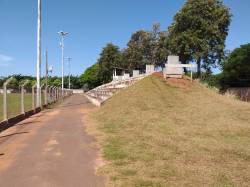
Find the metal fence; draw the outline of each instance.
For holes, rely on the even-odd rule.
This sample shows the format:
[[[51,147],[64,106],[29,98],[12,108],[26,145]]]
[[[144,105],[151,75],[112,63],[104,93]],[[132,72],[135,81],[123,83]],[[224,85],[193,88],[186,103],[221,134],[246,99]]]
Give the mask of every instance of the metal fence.
[[[24,117],[26,117],[36,113],[49,105],[59,101],[73,93],[71,90],[63,90],[60,88],[52,86],[42,86],[40,92],[41,96],[40,105],[36,101],[36,96],[37,92],[36,85],[29,87],[26,86],[26,83],[23,83],[17,87],[10,86],[11,80],[12,79],[8,79],[4,84],[2,89],[0,89],[0,122],[4,122],[3,121],[7,122],[11,119],[19,116]]]
[[[229,88],[226,92],[226,94],[235,96],[239,99],[243,101],[248,102],[250,101],[250,87],[238,87],[240,88],[232,87],[234,88]]]

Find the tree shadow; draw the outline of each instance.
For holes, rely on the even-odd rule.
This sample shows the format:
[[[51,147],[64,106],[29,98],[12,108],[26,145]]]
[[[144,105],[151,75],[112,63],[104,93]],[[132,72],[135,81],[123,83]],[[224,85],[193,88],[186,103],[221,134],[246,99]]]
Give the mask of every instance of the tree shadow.
[[[16,124],[19,126],[20,125],[26,125],[34,123],[38,123],[42,121],[31,121],[29,122],[25,122]]]
[[[2,136],[0,136],[0,140],[2,138],[4,138],[16,135],[25,134],[30,132],[17,132],[19,133],[14,133]]]

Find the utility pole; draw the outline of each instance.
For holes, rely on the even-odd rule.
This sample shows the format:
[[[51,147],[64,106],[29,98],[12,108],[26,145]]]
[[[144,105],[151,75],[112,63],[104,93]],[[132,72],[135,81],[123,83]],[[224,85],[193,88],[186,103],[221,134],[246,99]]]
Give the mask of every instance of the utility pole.
[[[71,89],[71,85],[70,81],[71,75],[70,77],[71,72],[71,68],[70,61],[73,59],[71,57],[67,57],[68,63],[69,72],[68,77],[69,82],[68,85],[69,91]]]
[[[48,49],[46,49],[46,89],[48,86],[48,70],[49,72],[48,67]]]
[[[38,0],[38,9],[37,26],[37,58],[36,71],[37,85],[36,102],[36,107],[40,107],[41,105],[41,90],[40,86],[41,70],[41,0]]]
[[[62,58],[61,56],[62,60],[62,90],[64,90],[64,37],[70,33],[67,32],[59,31],[58,33],[61,37],[61,43],[60,44],[62,52]]]
[[[45,83],[45,88],[44,95],[45,105],[49,104],[48,103],[48,96],[47,98],[48,94],[47,96],[48,86],[48,50],[46,47],[46,55],[45,53],[46,59],[46,64],[45,79],[46,82]]]

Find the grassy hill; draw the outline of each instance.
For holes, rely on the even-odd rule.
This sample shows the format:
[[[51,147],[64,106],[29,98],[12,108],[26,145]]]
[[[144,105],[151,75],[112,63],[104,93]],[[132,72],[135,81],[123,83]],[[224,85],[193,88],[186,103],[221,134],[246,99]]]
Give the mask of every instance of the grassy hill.
[[[94,115],[99,130],[103,133],[105,138],[101,145],[103,146],[103,154],[108,163],[103,169],[105,174],[109,176],[110,180],[109,186],[139,187],[144,186],[153,186],[157,187],[164,186],[250,186],[250,104],[242,102],[222,96],[196,82],[186,87],[181,88],[169,85],[161,78],[152,76],[146,78],[125,90],[119,93],[112,98],[101,108]]]

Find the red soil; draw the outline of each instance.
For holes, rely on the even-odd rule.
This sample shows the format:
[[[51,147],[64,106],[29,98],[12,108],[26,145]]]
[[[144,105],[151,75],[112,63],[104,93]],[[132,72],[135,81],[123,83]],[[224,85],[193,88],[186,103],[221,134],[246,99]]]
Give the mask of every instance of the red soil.
[[[163,72],[157,72],[153,73],[154,76],[159,77],[163,77]]]
[[[184,76],[184,77],[180,79],[181,78],[167,78],[166,80],[167,84],[170,84],[168,85],[176,87],[181,88],[187,88],[191,86],[192,84],[192,83],[189,77]],[[152,75],[159,77],[162,77],[163,79],[163,73],[161,72],[156,72]]]

